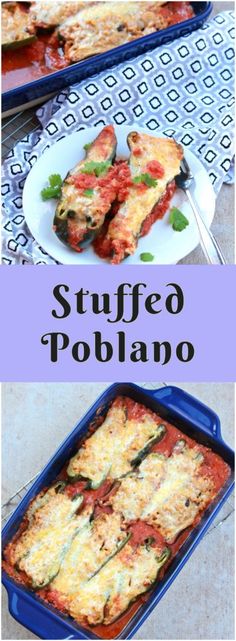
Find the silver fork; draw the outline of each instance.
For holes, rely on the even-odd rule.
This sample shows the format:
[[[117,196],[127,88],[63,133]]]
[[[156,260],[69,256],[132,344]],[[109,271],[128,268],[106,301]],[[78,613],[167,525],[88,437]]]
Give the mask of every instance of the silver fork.
[[[226,264],[226,261],[222,252],[215,238],[212,233],[207,227],[200,213],[196,203],[191,194],[189,189],[194,180],[194,179],[189,166],[185,158],[181,161],[180,172],[175,178],[176,185],[184,191],[187,196],[195,217],[198,228],[200,238],[200,242],[202,249],[209,264]]]

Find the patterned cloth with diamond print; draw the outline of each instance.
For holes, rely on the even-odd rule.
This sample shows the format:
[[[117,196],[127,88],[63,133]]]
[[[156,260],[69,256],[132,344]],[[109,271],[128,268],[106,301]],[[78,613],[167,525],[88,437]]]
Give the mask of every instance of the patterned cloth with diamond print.
[[[15,146],[4,162],[2,187],[4,206],[3,235],[3,264],[54,264],[55,262],[32,237],[25,222],[22,207],[22,192],[25,180],[32,166],[50,145],[65,136],[86,127],[111,123],[143,126],[154,132],[173,136],[200,158],[210,177],[217,195],[229,169],[233,153],[233,97],[234,17],[232,12],[223,12],[212,19],[199,30],[166,45],[161,46],[130,61],[121,64],[66,89],[39,109],[37,114],[42,127],[27,136]]]

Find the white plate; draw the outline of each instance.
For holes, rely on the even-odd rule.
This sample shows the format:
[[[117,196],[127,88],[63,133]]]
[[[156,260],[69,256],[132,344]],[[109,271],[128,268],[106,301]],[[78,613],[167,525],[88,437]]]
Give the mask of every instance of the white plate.
[[[52,229],[55,208],[55,200],[42,201],[40,193],[47,183],[49,175],[53,173],[58,173],[64,178],[69,170],[75,166],[84,156],[84,144],[90,142],[96,137],[103,127],[92,127],[72,134],[55,143],[37,161],[30,172],[25,183],[23,194],[23,206],[26,222],[33,236],[48,254],[61,263],[66,264],[100,264],[106,262],[96,255],[91,245],[80,254],[61,243]],[[186,229],[181,232],[174,231],[169,223],[169,212],[166,212],[165,216],[154,224],[147,236],[140,238],[135,254],[125,259],[125,264],[175,264],[192,251],[199,244],[199,234],[191,208],[183,191],[177,189],[170,205],[178,207],[189,220],[189,224]],[[185,156],[195,178],[191,191],[197,202],[204,220],[209,227],[214,216],[215,198],[212,186],[207,173],[199,160],[186,148]],[[117,155],[128,157],[129,152],[126,140],[129,133],[134,130],[151,134],[150,131],[133,126],[114,126],[118,142]],[[141,252],[151,252],[155,257],[152,263],[143,263],[140,259]]]

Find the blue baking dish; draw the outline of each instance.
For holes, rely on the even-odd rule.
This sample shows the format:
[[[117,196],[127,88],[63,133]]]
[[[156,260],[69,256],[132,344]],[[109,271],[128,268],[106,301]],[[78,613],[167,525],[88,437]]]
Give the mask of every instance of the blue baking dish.
[[[19,111],[28,104],[28,108],[50,93],[59,91],[67,86],[81,81],[102,71],[146,52],[158,46],[166,44],[179,37],[184,36],[201,27],[208,17],[212,10],[212,2],[191,2],[196,15],[192,18],[155,33],[148,35],[104,53],[74,64],[68,67],[41,78],[7,91],[2,94],[2,112],[10,112],[17,107]]]
[[[147,602],[141,606],[119,635],[119,639],[130,639],[142,624],[169,587],[201,539],[211,523],[233,489],[234,483],[234,452],[222,441],[220,422],[218,416],[209,408],[192,396],[176,387],[168,386],[153,391],[144,389],[134,384],[128,383],[118,383],[110,386],[97,400],[62,444],[46,466],[13,514],[2,532],[3,548],[10,541],[17,530],[28,505],[32,498],[43,488],[53,481],[59,473],[67,460],[74,454],[77,449],[79,440],[86,432],[91,422],[96,417],[104,414],[112,400],[118,395],[126,395],[137,401],[146,405],[194,439],[203,444],[209,446],[227,462],[231,469],[231,474],[226,484],[213,502],[206,511],[200,523],[191,533],[168,568],[163,578],[157,585]],[[60,613],[50,605],[41,601],[37,594],[16,583],[3,571],[2,579],[8,593],[10,612],[15,619],[42,639],[98,639],[98,636],[78,625],[70,617]]]

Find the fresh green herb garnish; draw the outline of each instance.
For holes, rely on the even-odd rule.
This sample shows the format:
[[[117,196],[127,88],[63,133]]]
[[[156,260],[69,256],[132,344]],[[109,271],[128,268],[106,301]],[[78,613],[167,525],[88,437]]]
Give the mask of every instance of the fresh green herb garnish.
[[[58,174],[53,174],[49,176],[48,181],[48,186],[41,190],[41,196],[43,200],[47,200],[51,198],[60,198],[61,194],[62,179],[60,175]]]
[[[86,143],[83,148],[84,148],[85,151],[89,150],[92,144],[91,141],[90,143]]]
[[[152,254],[148,252],[145,252],[140,254],[140,259],[144,262],[152,262],[154,259],[154,255],[152,255]]]
[[[92,197],[94,192],[94,190],[92,189],[85,189],[83,193],[84,193],[84,196],[88,197]]]
[[[170,216],[169,221],[175,231],[181,232],[182,231],[189,225],[189,221],[179,209],[175,207],[173,207],[170,211]]]
[[[157,183],[157,180],[152,177],[149,173],[143,173],[133,178],[133,182],[136,184],[143,183],[147,186],[150,187],[156,187]]]
[[[111,161],[106,161],[100,162],[90,161],[86,163],[85,164],[82,169],[82,172],[88,174],[93,174],[93,173],[98,177],[106,173],[111,165]]]

